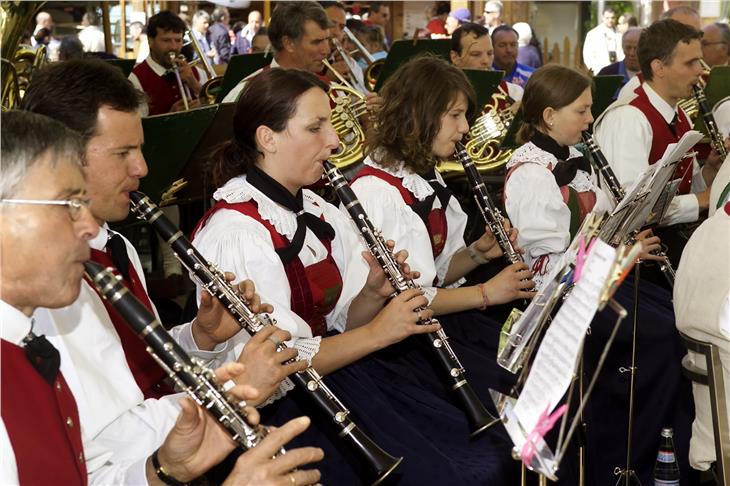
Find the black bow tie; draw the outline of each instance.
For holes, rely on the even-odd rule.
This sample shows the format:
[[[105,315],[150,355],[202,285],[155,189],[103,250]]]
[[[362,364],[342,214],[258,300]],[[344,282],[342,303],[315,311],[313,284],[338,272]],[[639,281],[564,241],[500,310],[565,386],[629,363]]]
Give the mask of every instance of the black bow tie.
[[[677,129],[678,117],[676,113],[675,114],[672,120],[669,124],[669,127],[672,132],[676,137],[677,133]]]
[[[129,267],[130,263],[129,258],[124,240],[119,234],[109,232],[110,236],[106,244],[106,248],[110,254],[115,267],[118,270],[125,280],[129,281]]]
[[[26,356],[30,363],[36,370],[48,383],[52,385],[56,378],[60,365],[60,353],[47,339],[44,335],[37,336],[31,332],[23,339]]]

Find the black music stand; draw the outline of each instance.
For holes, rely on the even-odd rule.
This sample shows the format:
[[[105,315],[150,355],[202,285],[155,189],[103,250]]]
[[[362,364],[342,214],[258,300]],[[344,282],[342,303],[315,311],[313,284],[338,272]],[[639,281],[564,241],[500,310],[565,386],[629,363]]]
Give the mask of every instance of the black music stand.
[[[216,98],[216,103],[221,103],[227,94],[242,80],[251,74],[271,63],[273,56],[270,54],[266,55],[263,53],[252,53],[232,56],[226,69],[221,86]]]
[[[135,65],[136,61],[133,59],[104,59],[104,61],[113,66],[121,70],[125,77],[129,77],[129,76],[133,69]]]
[[[504,74],[504,71],[489,71],[469,69],[463,69],[465,73],[476,93],[477,109],[475,115],[476,118],[481,112],[481,108],[485,106],[490,100],[493,93],[495,93]]]
[[[419,54],[428,53],[449,61],[449,55],[451,43],[451,39],[417,39],[413,40],[398,40],[393,43],[382,67],[375,86],[375,92],[379,92],[385,82],[397,69],[402,64]]]
[[[594,119],[597,119],[616,98],[621,87],[624,79],[622,75],[600,75],[593,78],[594,85],[593,96],[593,104],[591,109]]]

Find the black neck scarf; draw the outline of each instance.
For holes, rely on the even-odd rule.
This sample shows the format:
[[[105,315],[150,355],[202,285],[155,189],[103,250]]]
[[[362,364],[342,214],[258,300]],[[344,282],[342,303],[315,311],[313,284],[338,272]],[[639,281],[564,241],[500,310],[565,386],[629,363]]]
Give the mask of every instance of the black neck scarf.
[[[307,227],[321,240],[333,240],[335,236],[334,228],[330,224],[316,216],[306,212],[303,207],[303,193],[301,188],[296,195],[292,195],[287,189],[256,166],[252,166],[247,172],[246,179],[249,183],[267,196],[276,203],[295,213],[298,225],[294,236],[289,246],[275,250],[285,265],[297,257],[303,245]]]
[[[428,217],[433,208],[434,199],[438,197],[442,207],[445,210],[452,195],[451,191],[446,187],[439,183],[435,173],[435,169],[427,173],[419,175],[425,179],[433,189],[434,193],[429,196],[422,201],[416,200],[411,206],[412,210],[425,222],[428,228]]]
[[[570,158],[570,151],[568,146],[562,146],[548,135],[536,130],[530,141],[539,148],[554,155],[558,160],[558,164],[553,168],[552,172],[557,184],[561,187],[570,183],[575,177],[579,169],[591,174],[591,169],[590,162],[583,156]]]

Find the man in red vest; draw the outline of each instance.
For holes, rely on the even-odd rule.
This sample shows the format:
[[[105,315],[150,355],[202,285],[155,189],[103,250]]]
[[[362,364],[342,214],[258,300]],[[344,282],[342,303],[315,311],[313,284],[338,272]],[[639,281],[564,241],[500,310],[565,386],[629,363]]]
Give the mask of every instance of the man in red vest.
[[[169,392],[162,384],[165,374],[148,355],[140,341],[87,283],[83,283],[80,297],[68,308],[38,312],[37,324],[63,341],[75,366],[77,388],[71,383],[84,427],[84,439],[92,443],[112,443],[118,462],[115,468],[106,467],[108,460],[102,455],[87,458],[90,475],[105,465],[106,483],[130,482],[137,459],[153,452],[173,424],[178,413],[178,406],[175,400],[153,400]],[[90,241],[93,259],[116,268],[129,288],[153,311],[147,292],[139,257],[130,242],[109,228],[106,223],[125,220],[129,213],[129,193],[137,189],[148,169],[142,154],[143,132],[139,113],[140,93],[114,68],[102,62],[85,60],[60,63],[38,72],[23,101],[23,108],[58,119],[84,136],[86,165],[83,169],[95,219],[102,226],[97,236]],[[191,354],[209,362],[212,368],[238,357],[235,347],[226,341],[241,329],[216,301],[203,294],[198,315],[194,322],[171,329],[174,338]],[[283,364],[296,355],[295,351],[276,353],[270,341],[288,341],[289,333],[273,328],[250,339],[239,360],[247,366],[237,381],[257,384],[259,396],[253,400],[255,404],[269,397],[289,373],[303,369],[306,363]],[[240,285],[238,290],[258,308],[252,285],[249,281]]]
[[[73,358],[57,337],[44,335],[35,323],[34,314],[41,306],[51,308],[67,306],[76,300],[80,292],[84,263],[90,256],[89,241],[97,235],[99,227],[91,212],[82,168],[83,144],[80,136],[60,123],[45,116],[23,111],[13,111],[2,114],[2,149],[3,171],[0,180],[0,246],[5,256],[0,274],[1,365],[0,442],[3,452],[0,476],[1,484],[49,484],[84,485],[106,477],[89,474],[82,430],[86,425],[80,418],[79,409],[73,394],[75,375]],[[127,476],[137,484],[158,484],[171,477],[186,483],[201,475],[233,450],[233,442],[211,416],[206,415],[189,400],[185,400],[175,426],[151,456],[140,455],[139,476]],[[271,458],[283,444],[306,428],[307,419],[291,422],[261,443],[254,454],[243,454],[229,477],[246,484],[254,472],[262,478],[285,479],[290,469],[322,455],[315,450],[302,450],[296,454],[303,457],[279,461],[282,472],[271,471]],[[224,381],[240,374],[242,365],[228,365],[216,372]],[[252,396],[252,390],[237,385],[233,391],[239,399]],[[318,472],[306,471],[299,484],[318,480]],[[105,450],[105,462],[112,463],[118,459]],[[252,420],[257,420],[256,410],[248,409]],[[40,249],[44,258],[37,257]]]
[[[182,58],[178,59],[183,45],[183,35],[187,28],[184,22],[175,14],[169,11],[163,11],[149,18],[147,29],[147,35],[150,53],[146,60],[135,67],[128,77],[135,87],[146,94],[148,98],[146,115],[154,115],[185,110],[185,106],[176,74],[173,69],[176,65],[189,108],[199,106],[197,98],[203,84],[207,81],[205,72],[196,66],[191,66]],[[174,62],[169,58],[172,53],[175,57]]]

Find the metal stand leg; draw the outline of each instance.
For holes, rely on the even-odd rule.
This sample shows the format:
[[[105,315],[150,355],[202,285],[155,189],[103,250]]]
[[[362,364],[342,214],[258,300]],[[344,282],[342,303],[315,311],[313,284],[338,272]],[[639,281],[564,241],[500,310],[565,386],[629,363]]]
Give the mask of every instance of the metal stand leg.
[[[626,455],[626,463],[624,469],[616,468],[614,472],[618,477],[617,485],[622,483],[626,486],[630,486],[632,483],[641,486],[641,483],[635,472],[631,467],[631,449],[633,430],[633,418],[636,370],[636,340],[639,310],[639,296],[640,270],[642,263],[638,262],[635,266],[634,299],[634,311],[632,327],[632,339],[631,362],[629,369],[624,367],[619,368],[620,373],[630,373],[629,401],[628,414],[627,442]]]

